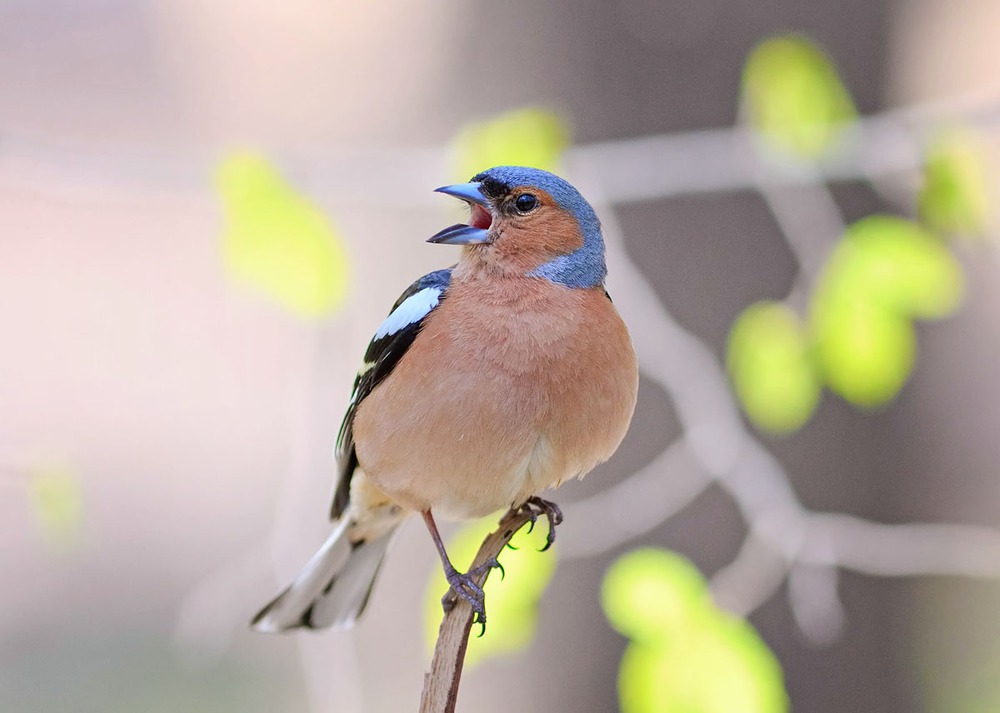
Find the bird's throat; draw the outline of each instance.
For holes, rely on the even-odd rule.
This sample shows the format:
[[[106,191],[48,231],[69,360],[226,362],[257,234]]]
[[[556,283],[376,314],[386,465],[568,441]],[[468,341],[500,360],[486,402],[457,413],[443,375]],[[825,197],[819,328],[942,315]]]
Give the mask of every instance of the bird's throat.
[[[476,228],[485,229],[489,229],[492,223],[492,217],[489,211],[482,206],[476,204],[472,204],[469,225]]]

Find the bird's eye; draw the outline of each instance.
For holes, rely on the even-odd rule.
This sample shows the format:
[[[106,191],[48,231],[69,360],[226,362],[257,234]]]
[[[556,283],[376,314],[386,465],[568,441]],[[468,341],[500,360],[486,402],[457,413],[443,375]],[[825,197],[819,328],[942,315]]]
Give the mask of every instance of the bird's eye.
[[[536,207],[538,202],[537,197],[529,193],[519,195],[515,200],[515,207],[519,213],[528,213]]]

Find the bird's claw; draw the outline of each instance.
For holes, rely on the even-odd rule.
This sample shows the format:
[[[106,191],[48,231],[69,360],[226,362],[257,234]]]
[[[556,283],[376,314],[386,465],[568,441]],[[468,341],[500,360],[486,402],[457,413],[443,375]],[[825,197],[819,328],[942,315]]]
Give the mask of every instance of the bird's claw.
[[[514,511],[526,514],[529,518],[529,527],[528,534],[532,531],[539,516],[543,515],[548,519],[549,528],[545,546],[539,550],[543,552],[549,549],[554,542],[556,537],[555,528],[564,521],[562,511],[556,503],[543,499],[537,496],[532,496]]]
[[[449,591],[443,596],[441,601],[443,609],[446,614],[452,610],[460,597],[469,603],[474,613],[473,623],[481,626],[480,636],[484,635],[486,619],[484,588],[476,583],[475,579],[495,568],[500,569],[501,577],[505,577],[505,570],[495,557],[463,574],[453,569],[445,572],[446,578],[450,586]]]
[[[463,574],[454,570],[446,573],[446,578],[450,586],[449,590],[442,599],[442,605],[446,613],[454,607],[458,597],[466,600],[472,607],[474,612],[480,615],[484,614],[484,591],[474,580],[474,576],[471,572]]]
[[[470,570],[468,574],[471,576],[476,577],[492,570],[493,569],[499,569],[501,578],[501,580],[505,579],[505,569],[495,556],[483,564]]]

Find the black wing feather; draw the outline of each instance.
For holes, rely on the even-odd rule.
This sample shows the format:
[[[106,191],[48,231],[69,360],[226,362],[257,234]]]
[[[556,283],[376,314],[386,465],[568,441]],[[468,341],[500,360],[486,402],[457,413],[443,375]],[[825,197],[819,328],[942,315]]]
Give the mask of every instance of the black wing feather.
[[[341,517],[349,502],[351,478],[358,465],[353,432],[353,423],[357,408],[372,391],[388,376],[411,345],[422,328],[427,315],[409,324],[393,333],[371,341],[364,355],[365,367],[359,372],[355,380],[351,400],[338,434],[336,450],[339,475],[331,510],[331,517],[335,519]],[[397,300],[390,311],[390,315],[408,298],[427,288],[437,288],[441,290],[437,304],[427,314],[436,309],[444,298],[450,281],[451,268],[430,273],[414,282]]]

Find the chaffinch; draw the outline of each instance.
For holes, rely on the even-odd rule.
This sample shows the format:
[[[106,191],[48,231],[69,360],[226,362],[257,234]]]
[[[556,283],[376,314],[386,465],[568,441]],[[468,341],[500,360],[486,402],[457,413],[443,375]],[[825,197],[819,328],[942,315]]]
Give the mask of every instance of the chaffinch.
[[[538,497],[539,492],[585,474],[612,455],[624,437],[635,407],[638,378],[636,356],[627,330],[604,287],[606,269],[601,228],[594,210],[574,187],[560,177],[539,169],[504,166],[483,171],[468,182],[436,189],[467,202],[472,211],[468,224],[456,224],[431,237],[428,242],[464,246],[458,264],[417,279],[399,298],[367,348],[337,440],[338,481],[331,511],[337,527],[294,582],[254,617],[252,626],[261,631],[350,626],[364,609],[391,536],[407,515],[421,513],[433,538],[453,591],[470,601],[480,621],[486,621],[482,590],[450,563],[433,516],[461,519],[480,517],[505,508],[526,508],[550,518],[550,543],[561,515],[555,505]]]

